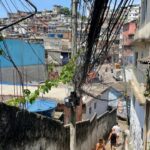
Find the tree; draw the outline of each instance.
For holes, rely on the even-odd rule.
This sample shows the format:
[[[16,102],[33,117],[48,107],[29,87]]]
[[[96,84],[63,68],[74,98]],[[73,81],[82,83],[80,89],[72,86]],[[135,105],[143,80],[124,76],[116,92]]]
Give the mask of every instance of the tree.
[[[70,58],[69,64],[68,62],[65,66],[64,65],[60,74],[60,77],[57,79],[50,80],[46,80],[44,84],[38,87],[38,89],[33,92],[29,91],[31,90],[25,89],[24,89],[23,93],[24,96],[20,98],[16,98],[9,100],[6,102],[8,105],[15,106],[19,106],[19,103],[25,104],[27,102],[33,103],[36,99],[37,97],[38,99],[39,94],[42,93],[44,94],[49,92],[50,91],[52,87],[56,87],[61,83],[66,84],[71,82],[73,78],[76,66],[76,61],[79,55],[78,53],[76,56],[74,56],[71,60]]]
[[[65,14],[63,15],[71,16],[71,10],[70,12],[69,8],[65,7],[62,7],[60,10],[60,14]]]

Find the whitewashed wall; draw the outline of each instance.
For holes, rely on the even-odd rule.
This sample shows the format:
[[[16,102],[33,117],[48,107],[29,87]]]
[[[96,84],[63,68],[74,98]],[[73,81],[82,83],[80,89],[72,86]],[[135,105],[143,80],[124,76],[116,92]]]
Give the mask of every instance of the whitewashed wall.
[[[144,123],[141,119],[143,118],[144,120],[144,110],[141,109],[143,108],[137,107],[134,107],[133,101],[133,97],[131,100],[130,115],[130,129],[131,143],[133,147],[133,150],[143,150],[143,138],[142,140],[143,134],[142,129],[144,125]],[[137,101],[134,102],[137,103],[136,105],[135,103],[135,106],[139,105],[138,104]],[[139,113],[140,111],[140,115],[139,117]]]

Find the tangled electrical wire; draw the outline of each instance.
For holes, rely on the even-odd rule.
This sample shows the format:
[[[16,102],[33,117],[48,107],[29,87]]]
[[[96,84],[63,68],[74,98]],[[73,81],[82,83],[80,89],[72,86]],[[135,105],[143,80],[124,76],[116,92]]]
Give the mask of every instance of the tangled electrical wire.
[[[82,55],[78,58],[77,62],[79,62],[74,76],[73,82],[75,86],[75,90],[81,92],[82,94],[84,90],[82,88],[86,82],[88,72],[89,73],[96,66],[97,66],[101,67],[107,57],[108,53],[112,46],[118,35],[118,33],[123,25],[130,10],[130,6],[132,6],[134,0],[84,0],[85,5],[86,3],[90,4],[90,7],[88,5],[89,11],[89,17],[87,26],[84,32],[86,33],[81,42],[85,45]],[[89,95],[91,95],[90,92]]]
[[[104,62],[107,57],[109,51],[111,47],[116,39],[118,35],[118,32],[121,28],[123,24],[130,9],[126,9],[129,8],[133,4],[133,0],[80,0],[79,3],[79,12],[82,12],[82,16],[86,16],[85,11],[87,8],[89,15],[86,28],[83,29],[83,24],[84,20],[83,18],[81,19],[80,30],[80,43],[79,50],[81,47],[83,51],[79,57],[77,61],[77,69],[76,69],[74,77],[73,82],[75,86],[75,90],[78,90],[84,92],[82,88],[85,83],[87,78],[87,74],[97,65],[100,67]],[[24,16],[20,18],[16,21],[6,25],[6,26],[0,28],[0,32],[7,28],[12,26],[33,16],[37,11],[36,7],[28,0],[19,0],[20,5],[25,9],[25,12],[29,12],[28,16]],[[19,6],[16,0],[12,1],[13,0],[9,0],[10,2],[6,0],[1,0],[0,3],[4,9],[8,12],[14,12],[14,8],[17,12]],[[15,67],[19,74],[21,83],[23,84],[21,74],[14,62],[12,62],[14,67]],[[10,56],[9,51],[7,50],[7,55]],[[5,48],[7,49],[7,45],[5,43]],[[7,57],[12,61],[11,57],[9,57]],[[23,27],[21,25],[21,24],[19,26]],[[13,11],[12,9],[13,6]]]

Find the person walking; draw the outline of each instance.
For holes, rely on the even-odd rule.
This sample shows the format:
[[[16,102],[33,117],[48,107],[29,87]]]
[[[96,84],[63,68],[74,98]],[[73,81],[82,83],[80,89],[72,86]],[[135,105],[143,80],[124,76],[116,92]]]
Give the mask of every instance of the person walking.
[[[105,147],[104,140],[103,139],[99,139],[99,141],[96,145],[96,150],[106,150]]]
[[[117,139],[117,135],[115,131],[116,130],[112,128],[112,130],[110,134],[108,139],[109,139],[111,146],[111,150],[115,150],[116,149]]]
[[[117,138],[117,142],[116,140],[117,143],[115,144],[119,145],[119,138],[121,130],[121,129],[118,123],[115,124],[117,125],[114,125],[112,129],[114,129],[115,134],[116,132]]]

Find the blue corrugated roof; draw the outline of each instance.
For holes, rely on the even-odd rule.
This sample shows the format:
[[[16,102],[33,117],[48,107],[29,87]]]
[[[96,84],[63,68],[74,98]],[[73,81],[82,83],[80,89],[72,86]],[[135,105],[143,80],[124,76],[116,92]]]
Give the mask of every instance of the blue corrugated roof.
[[[57,105],[57,102],[53,100],[47,100],[39,99],[35,101],[31,104],[28,104],[27,109],[28,111],[33,112],[40,112],[44,111],[51,110],[55,109]]]
[[[44,64],[45,62],[45,52],[44,48],[41,44],[37,44],[33,43],[29,44],[29,43],[23,40],[17,39],[5,39],[5,44],[6,42],[9,53],[11,56],[13,60],[17,66],[26,66],[35,65]],[[1,63],[1,67],[4,68],[11,67],[13,66],[11,62],[6,59],[2,56],[0,56]],[[0,47],[7,53],[6,47],[5,47],[3,42],[1,40],[0,45]]]

